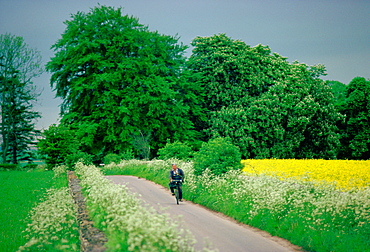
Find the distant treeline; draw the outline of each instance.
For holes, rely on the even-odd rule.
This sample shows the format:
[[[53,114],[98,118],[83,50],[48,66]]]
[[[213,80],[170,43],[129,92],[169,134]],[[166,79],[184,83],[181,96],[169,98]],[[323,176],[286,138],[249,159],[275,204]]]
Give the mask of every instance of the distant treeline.
[[[170,143],[177,141],[188,144],[196,152],[204,142],[220,137],[227,138],[236,146],[240,148],[243,158],[256,159],[268,158],[365,159],[370,157],[370,128],[369,112],[370,82],[363,77],[356,77],[347,85],[334,81],[322,81],[326,71],[323,65],[310,66],[299,62],[289,63],[286,58],[272,52],[268,46],[260,45],[252,47],[242,41],[233,39],[223,34],[217,34],[210,37],[196,37],[191,44],[193,48],[190,58],[184,56],[187,46],[180,43],[178,38],[151,31],[136,18],[122,15],[122,10],[99,5],[88,13],[79,12],[66,21],[67,27],[61,37],[53,46],[55,54],[45,67],[52,74],[51,83],[58,97],[63,99],[61,110],[62,119],[60,125],[53,125],[44,132],[45,139],[40,141],[40,150],[56,163],[63,162],[63,156],[90,157],[97,163],[107,154],[112,153],[140,158],[155,158],[159,149]]]

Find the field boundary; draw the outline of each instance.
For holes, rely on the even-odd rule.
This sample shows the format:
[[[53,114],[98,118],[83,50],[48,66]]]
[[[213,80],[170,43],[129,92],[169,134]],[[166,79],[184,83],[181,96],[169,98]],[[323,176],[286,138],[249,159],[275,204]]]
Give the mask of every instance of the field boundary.
[[[80,247],[81,251],[87,251],[102,252],[106,250],[105,244],[108,240],[103,232],[95,227],[94,227],[93,222],[89,217],[88,212],[86,208],[85,199],[81,192],[81,187],[79,184],[80,181],[75,174],[74,171],[68,171],[68,182],[72,197],[74,201],[77,206],[77,219],[79,227],[79,231]]]

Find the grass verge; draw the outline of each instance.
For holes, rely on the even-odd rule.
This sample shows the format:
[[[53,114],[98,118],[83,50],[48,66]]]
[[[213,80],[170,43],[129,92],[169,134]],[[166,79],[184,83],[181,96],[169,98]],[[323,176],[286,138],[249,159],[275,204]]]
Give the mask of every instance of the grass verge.
[[[122,162],[117,165],[112,164],[104,167],[104,173],[109,174],[135,175],[155,182],[164,186],[168,186],[168,174],[171,163],[175,162],[185,171],[186,177],[183,187],[184,193],[184,198],[205,206],[213,210],[221,212],[243,223],[256,227],[269,233],[286,239],[308,251],[314,251],[359,252],[370,251],[370,200],[370,188],[366,188],[360,191],[343,192],[330,185],[316,185],[312,182],[293,179],[282,181],[276,178],[264,175],[242,175],[235,170],[221,176],[215,176],[208,171],[199,176],[193,175],[192,163],[171,160],[146,163],[135,161]]]

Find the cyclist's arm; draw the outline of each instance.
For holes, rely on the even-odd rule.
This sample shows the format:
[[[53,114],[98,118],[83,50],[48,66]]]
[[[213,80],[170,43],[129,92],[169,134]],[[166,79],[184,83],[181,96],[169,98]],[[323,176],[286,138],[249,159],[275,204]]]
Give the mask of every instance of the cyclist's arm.
[[[172,178],[172,171],[170,171],[169,174],[169,179],[171,183],[173,179]]]
[[[181,170],[182,175],[181,173],[182,180],[181,178],[182,182],[184,182],[185,177],[185,172],[184,174],[183,170]]]

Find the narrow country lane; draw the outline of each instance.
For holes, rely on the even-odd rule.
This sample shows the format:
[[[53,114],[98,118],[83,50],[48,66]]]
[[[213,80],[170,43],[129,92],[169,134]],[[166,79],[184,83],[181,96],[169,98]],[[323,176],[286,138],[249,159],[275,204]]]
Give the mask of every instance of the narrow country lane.
[[[221,252],[277,252],[300,251],[299,248],[282,239],[270,235],[265,232],[243,225],[238,224],[234,221],[228,219],[220,214],[215,213],[200,206],[188,201],[181,202],[180,205],[177,205],[174,198],[167,189],[150,181],[132,176],[107,176],[108,179],[117,184],[126,184],[131,191],[137,193],[147,203],[152,206],[160,213],[167,213],[174,218],[181,216],[185,223],[185,227],[191,231],[197,240],[196,249],[202,249],[208,243],[212,244],[211,248],[216,248]]]

